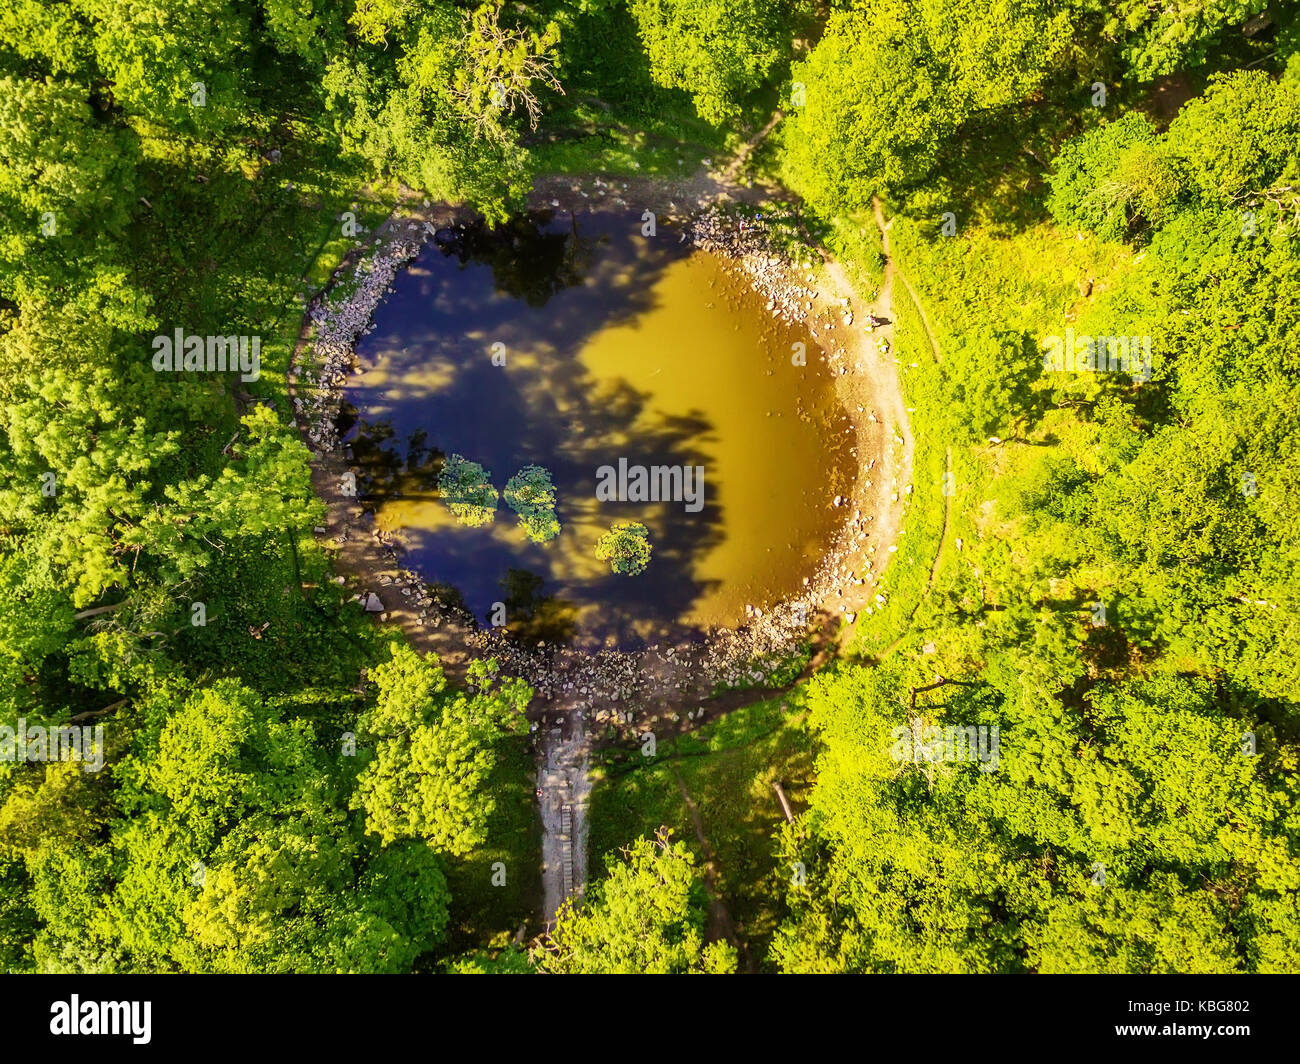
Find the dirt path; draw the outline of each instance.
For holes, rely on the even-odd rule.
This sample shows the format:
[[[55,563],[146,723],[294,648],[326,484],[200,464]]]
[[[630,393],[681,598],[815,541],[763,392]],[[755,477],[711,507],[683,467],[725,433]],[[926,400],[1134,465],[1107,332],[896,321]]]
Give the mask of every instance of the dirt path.
[[[739,149],[735,156],[722,175],[722,180],[729,184],[734,183],[745,162],[755,149],[762,143],[784,116],[783,112],[778,109],[764,126]]]
[[[904,488],[912,482],[914,439],[893,351],[895,347],[894,280],[900,277],[890,253],[888,228],[879,199],[873,202],[875,220],[881,233],[884,268],[879,291],[864,313],[884,322],[869,333],[859,329],[850,351],[857,388],[856,402],[866,410],[858,419],[858,455],[877,455],[879,467],[864,469],[855,492],[855,503],[874,516],[868,552],[860,561],[875,577],[851,603],[855,621],[842,627],[836,648],[828,648],[814,663],[819,666],[836,649],[851,645],[857,625],[862,622],[862,608],[874,599],[876,582],[886,567],[889,547],[895,545],[902,530]],[[831,299],[853,298],[854,289],[841,264],[824,255],[824,272]],[[886,342],[884,352],[879,346],[880,338]]]
[[[937,576],[948,543],[951,521],[951,500],[952,496],[945,491],[944,520],[940,541],[930,568],[926,590],[927,596],[933,589]],[[952,450],[950,446],[945,449],[945,476],[952,477]]]
[[[888,231],[892,223],[886,223],[880,199],[873,199],[873,213],[882,238],[882,246],[886,261],[885,280],[882,285],[880,301],[892,310],[892,282],[896,279],[901,283],[916,309],[928,342],[937,363],[942,363],[943,355],[923,303],[908,279],[896,266],[890,252]],[[932,592],[949,541],[952,518],[952,495],[944,491],[944,518],[940,541],[931,564],[924,595],[912,610],[913,617],[922,600]],[[883,660],[901,644],[906,635],[901,635],[887,645],[875,660]],[[909,481],[912,455],[910,428],[902,433],[907,440],[906,457]],[[947,446],[945,453],[945,473],[952,475],[952,448]],[[889,334],[891,350],[893,346],[893,327],[891,324]],[[898,394],[898,403],[902,406],[901,389]],[[902,417],[906,420],[906,410],[903,406]]]

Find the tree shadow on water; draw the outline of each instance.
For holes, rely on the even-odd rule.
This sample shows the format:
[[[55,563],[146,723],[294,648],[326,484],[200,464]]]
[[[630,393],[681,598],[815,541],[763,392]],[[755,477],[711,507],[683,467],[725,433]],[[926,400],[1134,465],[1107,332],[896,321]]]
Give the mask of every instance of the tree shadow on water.
[[[365,493],[377,506],[395,497],[424,503],[437,498],[437,473],[446,455],[455,452],[486,467],[498,491],[523,466],[539,463],[552,474],[564,542],[538,545],[513,532],[514,515],[503,505],[495,525],[473,530],[440,521],[430,528],[406,528],[407,564],[431,578],[456,585],[481,621],[505,592],[510,630],[526,641],[564,642],[575,637],[584,606],[594,632],[626,646],[685,632],[677,622],[714,583],[694,578],[699,561],[725,539],[722,508],[715,498],[696,513],[686,512],[682,501],[651,503],[602,502],[596,499],[597,470],[625,458],[633,465],[701,466],[717,433],[703,407],[669,417],[648,408],[652,396],[616,374],[594,377],[580,357],[589,342],[605,329],[629,323],[656,308],[655,286],[665,270],[691,252],[664,226],[656,238],[641,238],[639,214],[520,219],[495,233],[469,232],[452,248],[430,245],[394,283],[395,291],[375,315],[376,330],[357,347],[360,362],[377,370],[351,382],[347,397],[353,411],[345,440],[363,473]],[[631,578],[601,571],[595,562],[563,553],[594,539],[595,529],[625,518],[650,526],[654,556],[646,573]]]

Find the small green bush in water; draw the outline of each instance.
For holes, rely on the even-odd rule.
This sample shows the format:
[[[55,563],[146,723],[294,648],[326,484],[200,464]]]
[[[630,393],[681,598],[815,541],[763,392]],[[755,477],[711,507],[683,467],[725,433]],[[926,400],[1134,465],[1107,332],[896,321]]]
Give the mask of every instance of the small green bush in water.
[[[600,538],[595,549],[595,556],[601,560],[608,560],[614,573],[625,575],[637,575],[647,567],[651,556],[651,548],[648,529],[644,525],[634,522],[616,522]]]
[[[461,523],[474,528],[493,522],[497,505],[498,493],[491,483],[491,474],[480,465],[453,453],[446,460],[438,480],[438,487],[451,511]]]
[[[528,538],[536,542],[546,542],[554,538],[560,532],[560,524],[555,514],[556,495],[549,472],[539,465],[528,465],[515,474],[508,482],[503,494],[505,501],[518,516]]]

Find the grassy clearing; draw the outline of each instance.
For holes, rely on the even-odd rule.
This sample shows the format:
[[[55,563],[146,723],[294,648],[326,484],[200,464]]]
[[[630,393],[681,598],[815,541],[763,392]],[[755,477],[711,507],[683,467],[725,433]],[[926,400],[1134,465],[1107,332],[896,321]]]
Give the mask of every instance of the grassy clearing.
[[[842,266],[861,299],[870,301],[876,298],[883,280],[885,262],[882,236],[873,216],[865,211],[855,216],[834,218],[820,228],[822,242]]]
[[[718,161],[742,139],[738,133],[727,133],[699,119],[687,93],[663,88],[653,82],[643,53],[636,46],[636,28],[624,12],[610,12],[608,16],[620,25],[620,32],[606,33],[584,58],[585,73],[601,72],[603,76],[595,79],[579,74],[569,86],[569,95],[555,99],[542,134],[529,139],[534,163],[542,174],[578,174],[596,172],[626,176],[684,177],[697,171],[706,157]]]
[[[1022,331],[1036,339],[1062,333],[1084,301],[1089,280],[1098,294],[1130,258],[1127,249],[1070,236],[1047,224],[1013,234],[980,226],[944,239],[934,226],[898,217],[890,235],[898,268],[916,290],[945,361],[936,363],[918,308],[900,282],[895,288],[895,354],[900,360],[906,404],[915,409],[912,418],[915,439],[913,483],[898,549],[881,583],[889,599],[872,624],[860,624],[853,652],[875,657],[896,640],[910,634],[915,642],[923,639],[928,615],[942,607],[943,589],[957,577],[957,566],[969,566],[955,546],[996,534],[988,509],[992,483],[1021,461],[1023,450],[1040,459],[1047,450],[1071,452],[1076,416],[1054,412],[1022,441],[972,442],[960,435],[949,411],[950,384],[962,373],[962,349],[980,330],[997,326]],[[953,473],[948,535],[944,538],[943,474]],[[927,599],[931,566],[939,556],[933,589]],[[946,450],[951,449],[951,471],[946,466]]]
[[[941,346],[957,348],[968,333],[996,324],[1000,327],[1027,330],[1038,336],[1061,332],[1082,300],[1080,286],[1092,277],[1096,295],[1106,288],[1106,280],[1133,257],[1128,247],[1106,244],[1089,235],[1071,235],[1050,224],[1036,225],[1013,234],[977,227],[958,231],[954,238],[941,237],[935,225],[900,219],[891,232],[894,253],[923,300]]]
[[[911,493],[902,495],[905,505],[897,552],[892,555],[877,588],[887,600],[858,625],[851,653],[877,658],[906,632],[929,587],[931,567],[942,543],[947,499],[943,494],[949,442],[942,430],[946,400],[942,369],[927,339],[920,313],[903,284],[896,279],[894,289],[894,356],[899,360],[905,404],[914,411],[911,415],[914,440]]]
[[[802,726],[801,694],[798,689],[786,696],[745,707],[686,735],[659,743],[655,758],[643,758],[638,749],[629,756],[610,756],[596,772],[592,798],[589,849],[593,879],[602,874],[602,856],[665,824],[700,857],[702,850],[678,783],[677,773],[695,802],[716,866],[720,891],[739,933],[756,961],[761,961],[780,915],[784,883],[773,854],[772,838],[785,820],[771,783],[780,781],[796,814],[802,810],[812,774],[811,738]]]
[[[547,122],[547,140],[531,147],[534,164],[541,174],[572,174],[601,173],[622,176],[648,176],[680,179],[696,172],[707,159],[716,163],[723,158],[734,140],[697,119],[688,108],[629,125],[593,104],[579,104]]]

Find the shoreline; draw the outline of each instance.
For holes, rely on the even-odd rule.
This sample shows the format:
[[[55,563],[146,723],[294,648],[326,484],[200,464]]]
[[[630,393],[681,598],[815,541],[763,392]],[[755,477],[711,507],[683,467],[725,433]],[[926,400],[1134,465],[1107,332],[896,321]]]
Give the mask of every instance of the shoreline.
[[[771,676],[811,639],[813,653],[798,677],[807,676],[838,648],[864,609],[870,613],[879,574],[878,548],[897,536],[897,506],[885,503],[887,473],[893,470],[895,504],[901,465],[885,445],[886,420],[876,417],[884,356],[869,357],[866,305],[822,269],[832,262],[791,262],[770,245],[765,224],[751,220],[739,226],[722,215],[718,198],[706,190],[690,212],[678,205],[688,194],[660,181],[661,216],[674,223],[697,250],[714,254],[762,297],[775,317],[808,327],[817,341],[808,358],[822,357],[834,374],[837,397],[855,432],[856,477],[850,495],[827,500],[846,515],[805,586],[768,610],[756,606],[743,624],[640,649],[529,648],[441,603],[429,581],[401,565],[399,549],[366,521],[358,498],[347,491],[348,468],[334,427],[345,383],[355,370],[353,346],[372,326],[372,314],[392,291],[392,281],[438,231],[472,220],[471,211],[440,204],[399,207],[356,257],[350,254],[309,306],[287,378],[297,425],[312,453],[312,482],[329,509],[325,525],[315,529],[334,557],[337,582],[352,584],[361,607],[404,629],[416,648],[437,653],[446,671],[459,676],[471,657],[496,657],[502,674],[524,678],[535,691],[530,718],[574,712],[632,737],[651,726],[670,731],[701,723],[708,709],[741,698],[744,705],[779,693],[785,687],[767,686]],[[598,177],[541,181],[528,206],[542,211],[631,210],[629,184]]]

